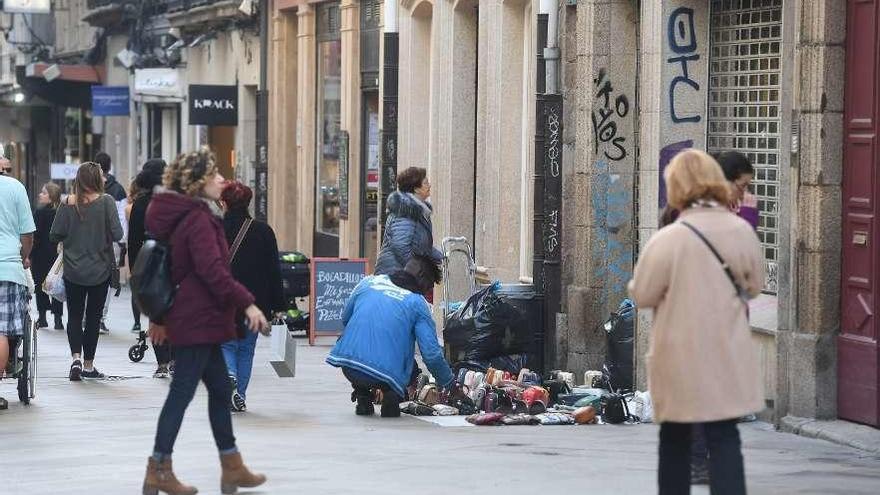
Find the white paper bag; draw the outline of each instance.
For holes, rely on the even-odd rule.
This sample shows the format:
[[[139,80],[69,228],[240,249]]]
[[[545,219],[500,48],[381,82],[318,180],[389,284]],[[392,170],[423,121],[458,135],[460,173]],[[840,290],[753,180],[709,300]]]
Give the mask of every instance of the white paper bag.
[[[271,342],[270,363],[279,377],[295,377],[296,342],[290,335],[286,324],[273,324],[271,331]]]
[[[59,253],[43,283],[43,290],[48,296],[61,302],[65,302],[66,298],[65,287],[63,277],[63,254]]]

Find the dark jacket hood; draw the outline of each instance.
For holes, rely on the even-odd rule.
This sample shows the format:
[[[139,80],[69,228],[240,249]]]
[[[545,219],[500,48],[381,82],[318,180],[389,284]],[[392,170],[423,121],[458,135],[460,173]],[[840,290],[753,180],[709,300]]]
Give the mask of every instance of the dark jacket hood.
[[[188,213],[196,209],[202,209],[211,215],[210,209],[204,201],[172,191],[157,188],[150,201],[146,216],[146,229],[151,235],[160,240],[166,240],[170,238],[173,231]]]
[[[430,219],[432,208],[431,204],[427,202],[421,202],[409,194],[398,191],[394,191],[387,199],[387,205],[388,211],[396,216],[409,218],[415,220]]]

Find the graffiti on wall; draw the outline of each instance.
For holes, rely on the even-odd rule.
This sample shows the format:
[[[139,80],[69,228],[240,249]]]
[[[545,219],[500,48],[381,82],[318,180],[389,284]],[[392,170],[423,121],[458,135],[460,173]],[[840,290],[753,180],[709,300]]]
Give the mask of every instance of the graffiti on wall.
[[[599,154],[600,143],[603,148],[603,153],[606,158],[613,161],[618,161],[623,159],[627,156],[626,137],[620,134],[617,119],[626,117],[630,110],[628,97],[624,94],[619,94],[612,100],[614,89],[611,81],[607,76],[605,68],[599,70],[598,76],[594,80],[594,85],[596,104],[591,115],[594,138],[594,153]]]
[[[596,164],[596,172],[591,183],[591,207],[596,221],[592,246],[592,258],[599,261],[596,271],[596,277],[606,281],[609,292],[603,293],[603,300],[609,294],[619,295],[625,292],[627,283],[631,277],[633,254],[633,244],[631,240],[623,237],[632,217],[632,190],[620,174],[610,173],[608,160],[600,159]]]
[[[698,112],[690,115],[682,115],[676,109],[676,102],[681,94],[690,91],[700,92],[700,84],[689,75],[689,63],[700,61],[700,55],[696,53],[698,45],[694,21],[694,10],[687,7],[679,7],[670,14],[667,26],[668,43],[671,51],[675,55],[667,59],[667,63],[677,65],[678,75],[671,80],[668,89],[669,106],[672,123],[679,123],[689,122],[694,123],[701,121],[701,116]]]
[[[683,150],[693,146],[693,140],[685,140],[670,144],[662,148],[660,152],[659,165],[659,171],[660,177],[658,199],[658,205],[661,210],[667,205],[667,191],[664,176],[665,169],[674,157]]]
[[[560,246],[560,217],[562,182],[561,171],[562,144],[561,139],[562,124],[561,115],[561,104],[557,105],[552,102],[548,102],[544,104],[545,120],[544,124],[545,148],[544,214],[545,214],[543,231],[544,251],[544,259],[550,261],[557,261],[561,259]]]

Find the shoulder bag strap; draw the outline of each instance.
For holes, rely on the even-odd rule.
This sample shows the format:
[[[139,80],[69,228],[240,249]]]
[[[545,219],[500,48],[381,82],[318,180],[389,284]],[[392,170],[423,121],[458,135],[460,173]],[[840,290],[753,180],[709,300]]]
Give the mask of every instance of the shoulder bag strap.
[[[724,260],[713,245],[709,241],[701,232],[688,222],[680,221],[679,223],[683,225],[693,232],[709,249],[721,265],[731,283],[733,285],[737,295],[740,298],[745,302],[747,301],[746,291],[744,290],[736,280],[732,271],[729,266]]]
[[[254,220],[250,218],[246,218],[241,227],[230,249],[229,260],[230,265],[235,257],[239,248],[253,221]]]

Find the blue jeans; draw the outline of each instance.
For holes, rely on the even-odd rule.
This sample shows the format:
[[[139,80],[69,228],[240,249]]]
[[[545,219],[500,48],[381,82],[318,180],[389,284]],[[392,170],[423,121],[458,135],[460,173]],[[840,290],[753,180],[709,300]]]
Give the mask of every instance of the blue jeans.
[[[186,410],[194,395],[200,381],[204,382],[208,392],[209,419],[214,438],[219,451],[224,452],[232,451],[236,448],[229,406],[229,381],[223,356],[219,344],[205,345],[175,346],[175,370],[165,403],[159,417],[154,449],[154,453],[170,457]]]
[[[222,344],[222,349],[228,371],[228,375],[236,377],[238,385],[238,392],[241,397],[245,398],[248,385],[251,377],[256,343],[259,334],[246,329],[246,336],[242,339],[235,339]]]

